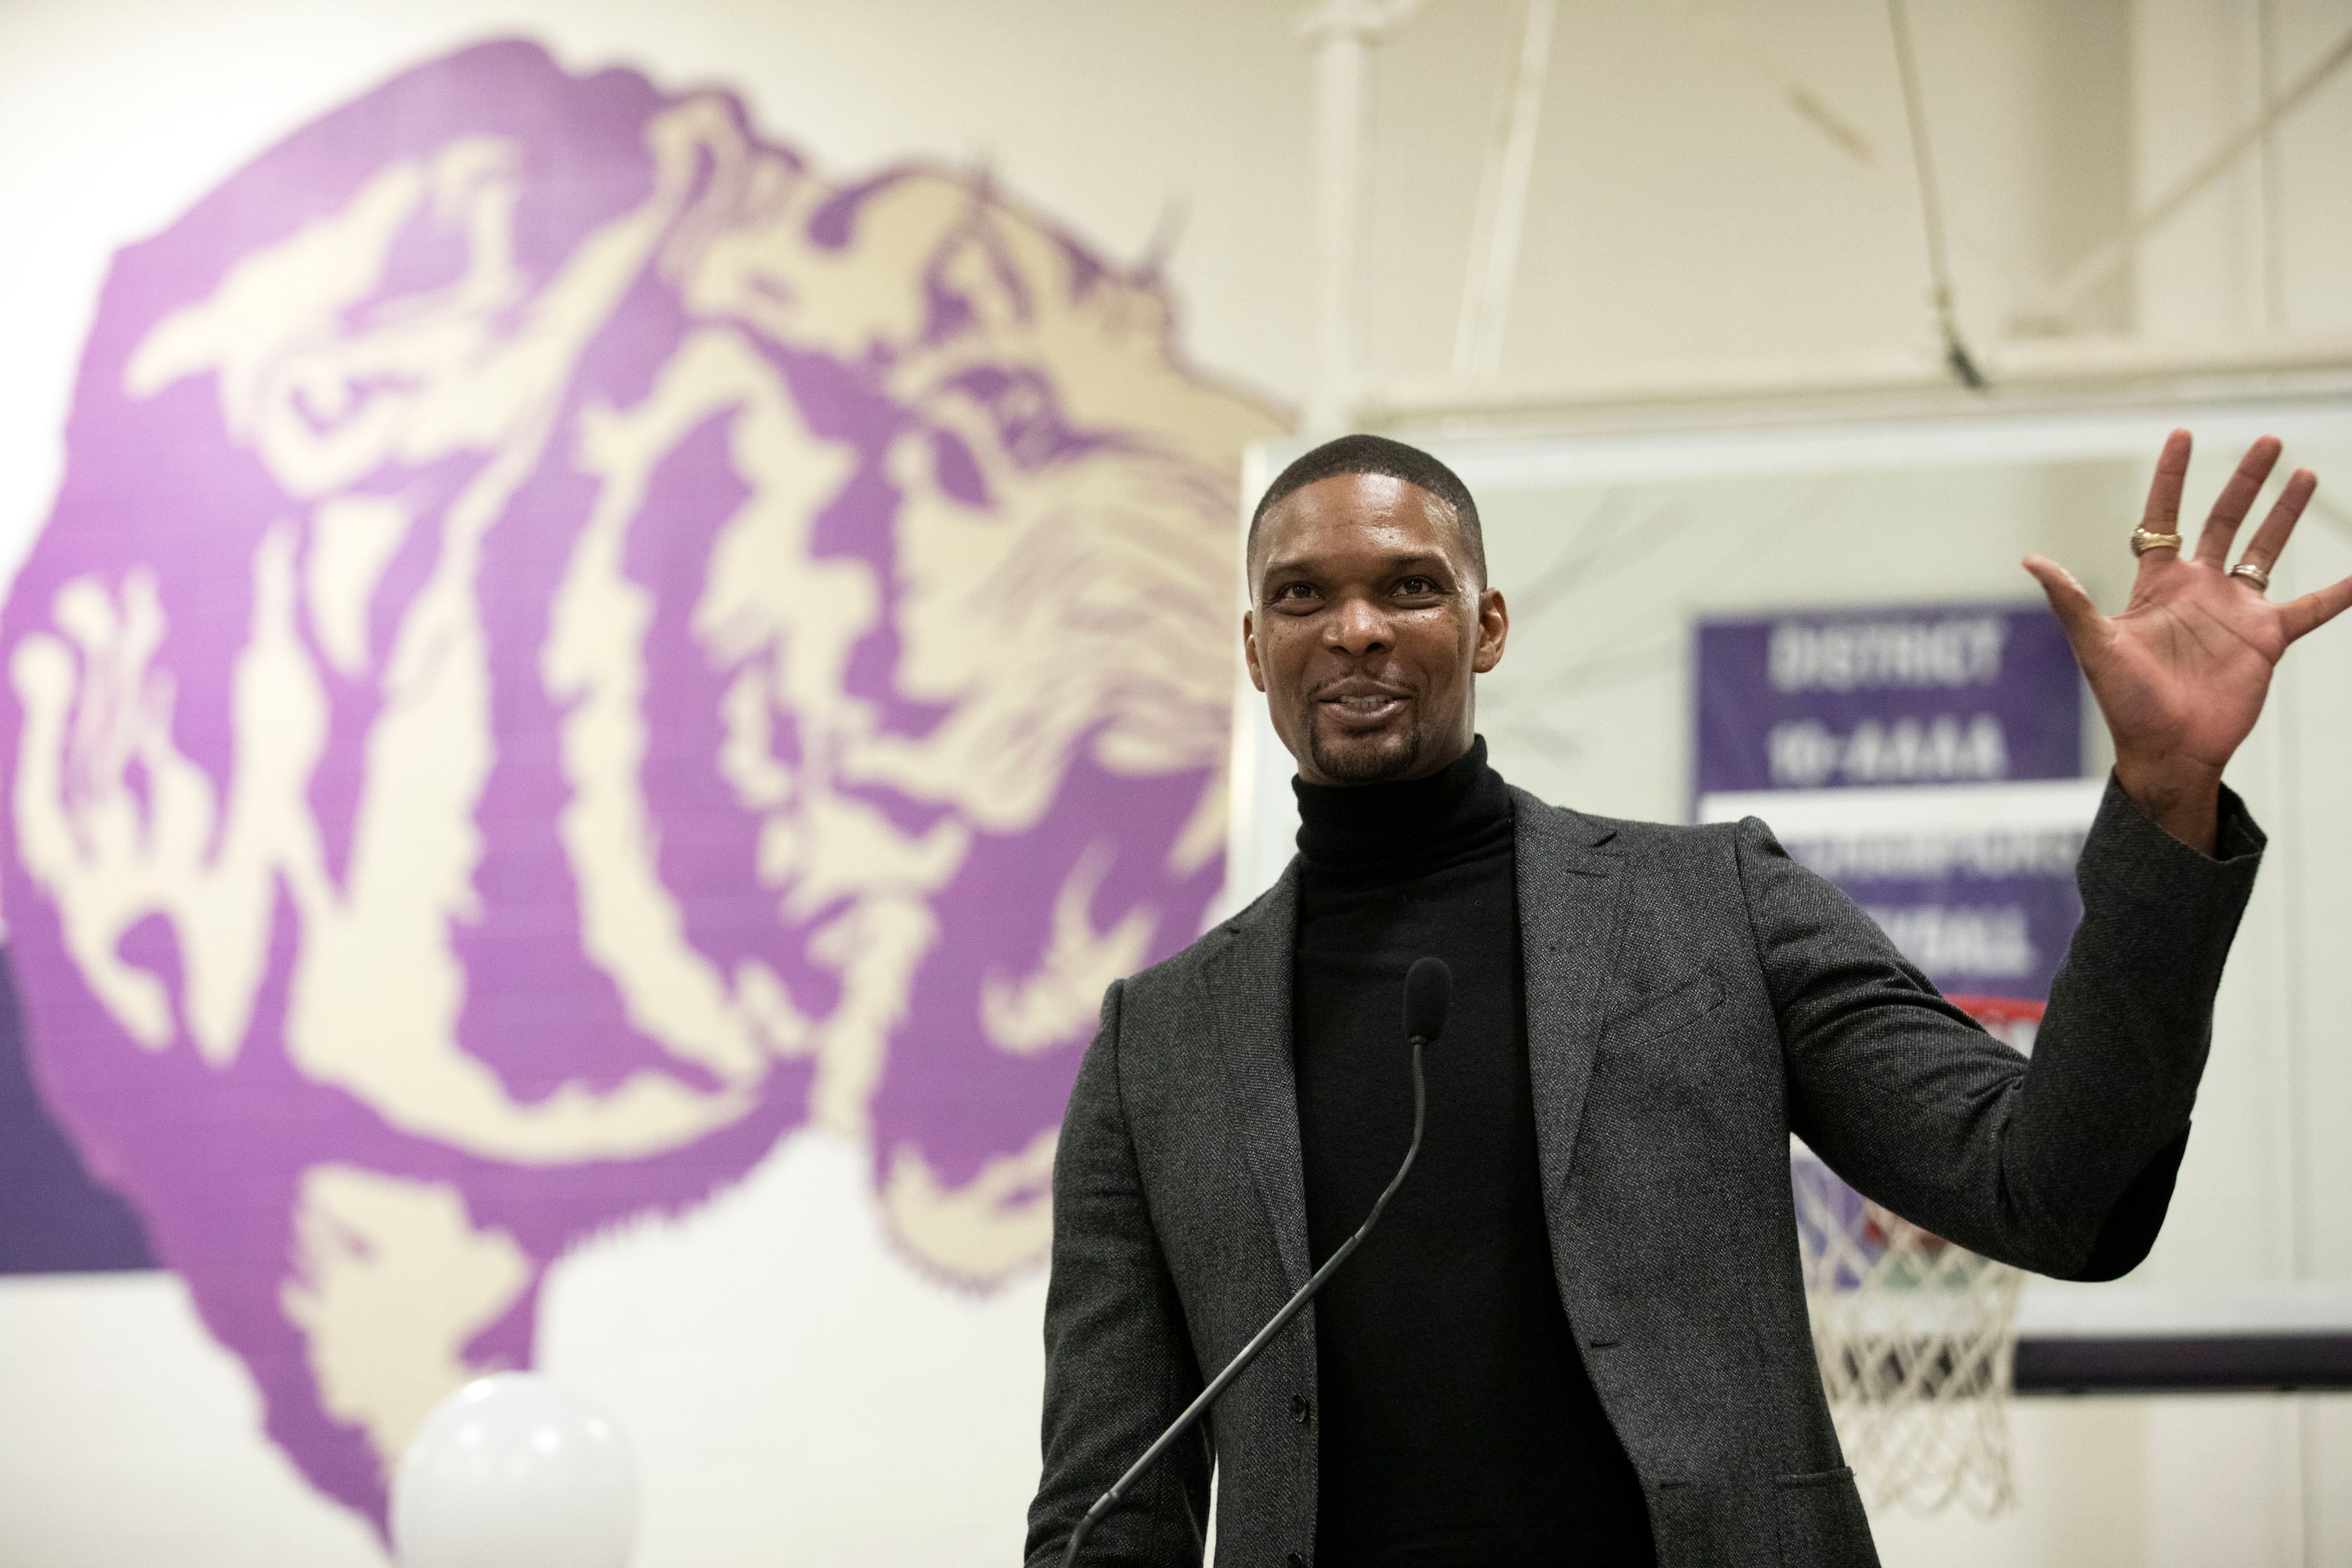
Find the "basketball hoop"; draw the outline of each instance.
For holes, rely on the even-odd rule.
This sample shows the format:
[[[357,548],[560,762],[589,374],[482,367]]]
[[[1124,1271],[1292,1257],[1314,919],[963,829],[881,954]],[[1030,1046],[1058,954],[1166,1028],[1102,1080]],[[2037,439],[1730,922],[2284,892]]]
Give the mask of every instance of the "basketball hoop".
[[[1991,1518],[2014,1502],[2006,1405],[2013,1384],[2016,1307],[2024,1275],[1935,1236],[1853,1190],[1801,1144],[1792,1145],[1791,1171],[1804,1278],[1817,1357],[1843,1447],[1869,1506],[1901,1505],[1919,1515],[1935,1514],[1958,1500],[1979,1517]],[[2042,1011],[2039,1005],[2005,999],[1956,998],[2000,1037],[2029,1041]]]

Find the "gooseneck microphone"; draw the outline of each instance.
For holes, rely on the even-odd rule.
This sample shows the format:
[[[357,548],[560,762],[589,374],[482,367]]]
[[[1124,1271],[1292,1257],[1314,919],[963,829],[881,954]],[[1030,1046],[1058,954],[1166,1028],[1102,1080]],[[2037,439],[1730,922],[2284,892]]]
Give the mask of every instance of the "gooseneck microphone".
[[[1403,986],[1403,1022],[1410,1043],[1414,1106],[1412,1141],[1393,1177],[1376,1199],[1363,1223],[1257,1332],[1146,1451],[1088,1510],[1072,1531],[1063,1559],[1064,1568],[1073,1568],[1082,1544],[1096,1525],[1199,1419],[1242,1371],[1251,1364],[1364,1241],[1411,1170],[1422,1142],[1425,1109],[1423,1051],[1441,1035],[1451,1003],[1450,968],[1438,958],[1423,956],[1410,965]]]

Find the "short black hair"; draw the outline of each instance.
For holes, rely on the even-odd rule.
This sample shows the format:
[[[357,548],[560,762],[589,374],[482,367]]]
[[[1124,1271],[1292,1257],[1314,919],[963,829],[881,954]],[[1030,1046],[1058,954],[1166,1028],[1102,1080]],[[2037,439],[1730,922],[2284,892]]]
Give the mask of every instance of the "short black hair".
[[[1475,500],[1460,478],[1442,461],[1419,448],[1380,436],[1360,433],[1340,437],[1315,447],[1291,462],[1271,484],[1255,509],[1245,542],[1245,562],[1253,559],[1263,519],[1275,506],[1300,489],[1326,479],[1350,474],[1376,474],[1403,480],[1448,505],[1456,521],[1481,587],[1486,585],[1486,569],[1480,521]]]

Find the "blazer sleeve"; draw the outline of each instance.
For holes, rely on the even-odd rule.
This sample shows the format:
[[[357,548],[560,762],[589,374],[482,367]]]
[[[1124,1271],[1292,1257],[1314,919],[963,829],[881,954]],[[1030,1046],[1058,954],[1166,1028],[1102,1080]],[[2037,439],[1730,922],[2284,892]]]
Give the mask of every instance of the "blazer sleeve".
[[[2084,914],[2057,976],[2030,1062],[1952,1007],[1841,890],[1793,863],[1759,820],[1738,825],[1738,857],[1752,931],[1780,1026],[1791,1129],[1857,1190],[1930,1231],[1994,1258],[2062,1279],[2113,1279],[2136,1266],[2152,1245],[2168,1203],[2210,1039],[2213,999],[2265,842],[2240,799],[2224,789],[2217,857],[2209,858],[2168,837],[2111,780],[2077,866]]]
[[[1052,1260],[1045,1321],[1045,1369],[1040,1487],[1030,1510],[1025,1562],[1029,1568],[1057,1568],[1076,1523],[1200,1392],[1202,1385],[1180,1303],[1149,1213],[1122,1100],[1119,1062],[1122,981],[1107,991],[1099,1032],[1085,1055],[1063,1123],[1054,1168]],[[1090,1532],[1080,1561],[1090,1565],[1199,1565],[1208,1511],[1211,1454],[1206,1433],[1196,1427]]]

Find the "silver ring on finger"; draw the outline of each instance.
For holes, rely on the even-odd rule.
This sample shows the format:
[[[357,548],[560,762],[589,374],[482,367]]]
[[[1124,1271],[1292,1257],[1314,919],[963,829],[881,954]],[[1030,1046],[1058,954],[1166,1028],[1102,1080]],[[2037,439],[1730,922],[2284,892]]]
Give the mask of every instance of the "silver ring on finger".
[[[2269,573],[2262,567],[2247,562],[2242,562],[2229,569],[2229,575],[2244,580],[2254,587],[2258,593],[2266,593],[2270,581]]]

